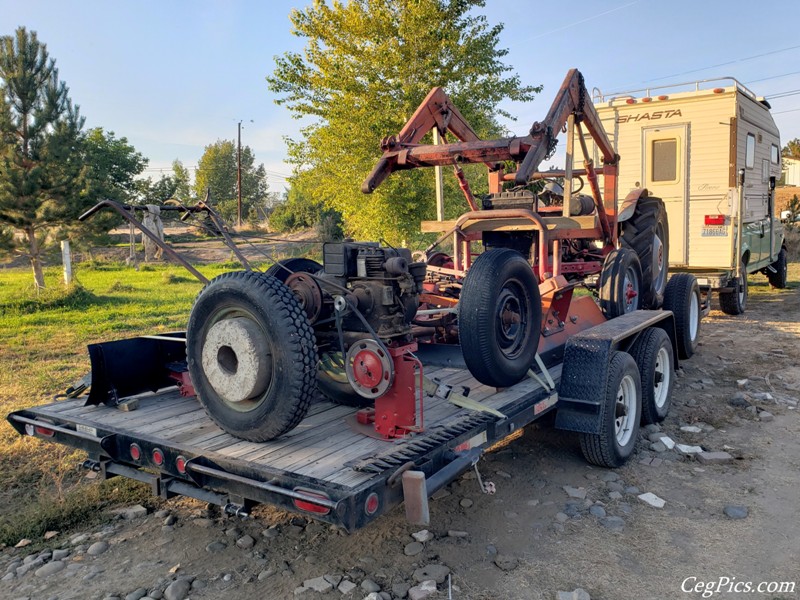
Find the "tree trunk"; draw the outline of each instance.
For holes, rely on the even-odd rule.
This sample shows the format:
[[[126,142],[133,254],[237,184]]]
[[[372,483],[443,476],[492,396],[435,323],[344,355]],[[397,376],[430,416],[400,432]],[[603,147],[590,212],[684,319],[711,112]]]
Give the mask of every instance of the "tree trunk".
[[[38,291],[45,288],[45,284],[42,267],[41,258],[41,249],[36,238],[36,230],[32,227],[25,228],[25,231],[29,247],[29,256],[33,272],[35,288]]]

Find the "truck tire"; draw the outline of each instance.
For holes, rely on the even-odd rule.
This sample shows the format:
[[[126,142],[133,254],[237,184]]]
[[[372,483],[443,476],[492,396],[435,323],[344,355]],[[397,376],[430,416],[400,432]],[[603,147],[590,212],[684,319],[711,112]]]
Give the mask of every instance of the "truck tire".
[[[739,315],[745,313],[748,295],[748,283],[746,267],[744,263],[742,263],[739,276],[730,281],[729,286],[734,290],[727,292],[720,292],[719,297],[720,307],[723,312],[729,315]]]
[[[373,399],[363,397],[356,392],[348,380],[343,360],[340,352],[330,352],[321,357],[317,373],[317,385],[320,392],[333,403],[359,408],[368,406],[374,403]]]
[[[699,287],[696,279],[691,273],[679,273],[670,278],[665,292],[663,308],[673,312],[676,332],[676,345],[679,358],[685,360],[691,358],[695,352],[697,346],[701,324],[701,299]]]
[[[765,273],[771,286],[777,289],[786,289],[788,276],[787,253],[785,248],[781,248],[775,261],[765,271]],[[774,272],[770,270],[771,268],[776,270]]]
[[[624,352],[614,351],[610,353],[604,400],[600,415],[600,430],[597,434],[581,433],[580,438],[581,449],[587,461],[595,465],[608,468],[620,467],[631,455],[637,442],[641,412],[642,401],[641,382],[638,367],[630,355]]]
[[[608,254],[604,262],[599,281],[600,289],[600,308],[607,318],[614,318],[641,308],[642,273],[638,257],[634,251],[624,248],[614,250]]]
[[[478,257],[468,271],[463,283],[458,306],[459,337],[465,362],[472,375],[483,384],[496,387],[507,387],[516,383],[524,377],[534,360],[540,337],[542,304],[537,282],[531,267],[521,254],[506,247],[486,250]]]
[[[656,327],[648,327],[639,336],[629,350],[638,367],[641,380],[642,394],[642,414],[641,423],[646,425],[660,422],[665,419],[669,411],[674,378],[674,361],[672,344],[668,335],[663,329]]]
[[[306,272],[314,274],[322,270],[323,266],[319,263],[313,260],[305,258],[291,258],[278,261],[278,263],[271,265],[265,272],[266,275],[272,276],[284,283],[291,273],[298,272]]]
[[[261,442],[276,438],[294,428],[305,416],[316,389],[316,370],[317,356],[313,329],[294,294],[275,277],[250,271],[239,271],[220,275],[207,284],[197,297],[191,312],[187,329],[187,359],[189,371],[199,400],[212,420],[231,435],[250,441]]]
[[[643,197],[637,203],[635,211],[631,218],[621,224],[620,244],[622,248],[633,250],[639,258],[642,274],[642,290],[640,308],[656,309],[661,307],[667,283],[669,248],[669,231],[666,210],[662,199],[654,197]]]

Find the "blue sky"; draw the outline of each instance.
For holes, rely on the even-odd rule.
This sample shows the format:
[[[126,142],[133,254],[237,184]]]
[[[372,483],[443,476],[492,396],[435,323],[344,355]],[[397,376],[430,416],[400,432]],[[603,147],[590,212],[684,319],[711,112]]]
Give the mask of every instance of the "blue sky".
[[[0,34],[8,35],[20,24],[36,31],[49,50],[90,127],[101,126],[126,138],[151,161],[146,175],[157,177],[176,157],[189,167],[196,165],[205,145],[219,139],[235,139],[237,120],[245,120],[242,138],[268,170],[271,189],[279,192],[292,168],[282,162],[285,155],[284,135],[296,136],[299,125],[283,107],[276,106],[264,78],[274,67],[274,57],[289,50],[301,51],[304,41],[290,34],[290,10],[307,6],[311,1],[116,0],[112,1],[0,0]],[[522,135],[533,121],[543,117],[568,68],[577,67],[584,73],[588,88],[597,87],[607,92],[732,75],[763,96],[800,90],[800,39],[797,35],[800,7],[798,0],[673,0],[622,0],[555,2],[488,0],[485,12],[491,23],[505,22],[501,46],[510,50],[506,60],[527,83],[546,86],[533,104],[505,106],[519,120],[508,127]],[[800,93],[771,101],[783,143],[800,135]]]

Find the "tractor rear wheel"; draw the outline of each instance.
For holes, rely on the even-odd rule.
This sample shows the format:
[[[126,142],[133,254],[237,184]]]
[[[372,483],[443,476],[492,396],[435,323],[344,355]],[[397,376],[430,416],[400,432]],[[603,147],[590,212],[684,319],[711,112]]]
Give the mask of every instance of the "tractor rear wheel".
[[[295,295],[275,277],[250,271],[224,273],[213,279],[198,295],[191,312],[187,329],[187,359],[189,371],[200,402],[213,421],[230,434],[243,439],[258,442],[274,439],[294,428],[305,416],[316,389],[316,352],[314,332]]]
[[[498,387],[505,387],[515,384],[524,377],[534,360],[538,348],[542,315],[542,304],[537,282],[530,265],[521,254],[506,247],[486,250],[476,259],[465,277],[458,304],[459,337],[465,362],[472,375],[483,384]]]
[[[621,224],[620,244],[622,248],[633,250],[639,258],[642,274],[642,292],[639,307],[647,309],[658,309],[662,304],[667,282],[669,247],[669,231],[666,210],[662,199],[654,197],[645,197],[639,199],[632,217]]]
[[[642,273],[640,263],[637,255],[634,251],[624,248],[620,248],[609,253],[605,259],[599,280],[600,290],[600,308],[608,319],[614,318],[641,308],[642,287]]]

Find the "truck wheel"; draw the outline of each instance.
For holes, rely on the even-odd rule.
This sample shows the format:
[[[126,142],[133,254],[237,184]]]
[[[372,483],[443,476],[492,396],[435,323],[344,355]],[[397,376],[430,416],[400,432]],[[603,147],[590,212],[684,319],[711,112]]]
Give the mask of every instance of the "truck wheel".
[[[787,253],[785,248],[781,248],[775,261],[767,268],[765,272],[769,282],[772,287],[778,289],[782,289],[786,288],[788,276]],[[771,268],[775,269],[774,272],[769,269]]]
[[[641,382],[638,368],[632,357],[627,353],[615,351],[610,355],[604,401],[600,417],[600,431],[596,434],[582,433],[580,439],[581,449],[587,461],[598,466],[610,468],[621,466],[632,455],[638,436],[642,402]]]
[[[721,310],[725,313],[731,315],[739,315],[745,312],[748,294],[748,284],[746,266],[742,263],[739,276],[731,281],[728,286],[734,289],[729,292],[719,292],[719,299]]]
[[[641,308],[642,275],[639,260],[636,253],[626,248],[620,248],[609,253],[604,262],[599,281],[600,287],[600,308],[608,319],[614,318]]]
[[[333,403],[360,408],[373,404],[374,400],[362,396],[356,392],[348,380],[341,352],[330,352],[322,355],[317,373],[317,385],[320,392]]]
[[[212,420],[228,433],[243,439],[259,442],[273,439],[294,428],[305,417],[316,388],[316,353],[314,333],[302,308],[293,293],[274,277],[250,271],[224,273],[213,279],[198,295],[191,312],[187,329],[187,359],[189,371],[199,399]]]
[[[674,362],[672,345],[669,337],[663,329],[656,327],[649,327],[643,331],[628,351],[633,358],[639,369],[642,391],[642,424],[651,424],[661,422],[666,418],[669,410],[674,377]]]
[[[679,358],[684,360],[692,357],[695,352],[698,342],[701,323],[701,299],[699,287],[696,279],[691,273],[679,273],[670,278],[665,292],[663,308],[672,311],[674,315],[676,332],[676,344]]]
[[[669,231],[666,210],[662,199],[654,197],[643,197],[637,203],[635,211],[630,219],[622,223],[620,239],[621,247],[633,250],[638,256],[642,272],[642,291],[639,308],[658,309],[662,304],[667,283],[669,248]]]
[[[534,360],[540,337],[542,304],[537,282],[531,267],[521,254],[506,247],[486,250],[476,259],[465,277],[458,304],[459,337],[465,362],[472,375],[483,384],[496,387],[506,387],[514,384],[524,377]]]
[[[305,258],[291,258],[278,261],[278,263],[271,265],[265,272],[266,275],[272,276],[284,283],[291,273],[298,272],[305,272],[315,274],[322,270],[323,266],[319,263],[313,260]]]

